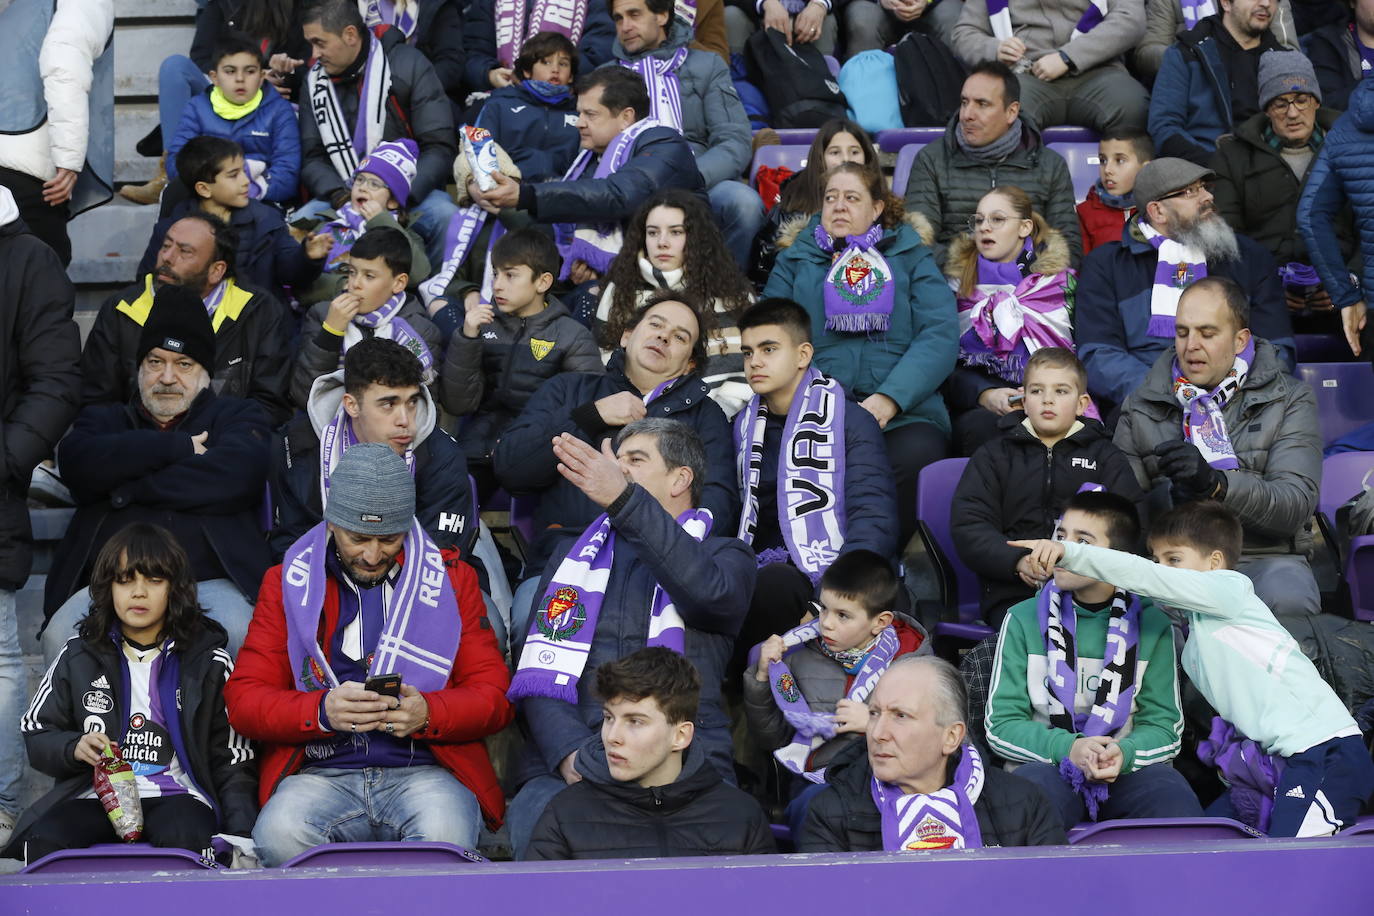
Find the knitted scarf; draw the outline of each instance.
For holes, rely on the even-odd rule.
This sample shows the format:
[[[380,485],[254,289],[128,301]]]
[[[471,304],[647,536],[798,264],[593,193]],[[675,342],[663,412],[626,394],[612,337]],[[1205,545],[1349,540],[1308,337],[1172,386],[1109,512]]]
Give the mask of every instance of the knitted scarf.
[[[553,31],[567,36],[575,47],[579,44],[587,18],[587,0],[536,0],[533,13],[527,21],[525,0],[496,0],[494,10],[497,57],[503,68],[513,68],[527,36],[533,36],[545,31]]]
[[[320,474],[321,508],[327,505],[332,475],[346,450],[358,442],[351,418],[347,413],[341,402],[332,419],[322,432],[320,438]],[[413,446],[407,448],[404,458],[413,478],[415,471],[415,459]]]
[[[588,224],[562,223],[555,225],[555,239],[563,259],[560,279],[567,279],[573,262],[580,259],[598,273],[604,273],[619,252],[623,242],[620,223]],[[635,143],[641,133],[650,128],[664,126],[652,118],[644,118],[617,134],[599,158],[594,174],[595,179],[604,179],[618,171],[631,157]],[[594,155],[591,150],[583,149],[565,174],[563,181],[575,181],[583,176]]]
[[[449,284],[469,255],[471,246],[486,223],[488,215],[478,204],[472,204],[451,216],[444,237],[444,260],[439,270],[418,286],[418,293],[427,307],[436,299],[446,295]],[[488,238],[484,263],[489,265],[491,248],[506,231],[504,226],[498,219],[492,225]],[[490,303],[492,277],[489,267],[482,272],[481,301]]]
[[[835,560],[845,541],[845,394],[840,384],[812,367],[806,371],[790,406],[783,431],[777,473],[777,504],[781,517],[781,529],[792,563],[815,583]],[[759,492],[768,409],[756,393],[734,419],[734,442],[744,507],[737,536],[752,546],[758,522]]]
[[[871,795],[881,817],[884,851],[915,851],[931,849],[982,848],[983,842],[974,807],[984,786],[984,770],[980,755],[972,744],[965,744],[951,784],[931,794],[904,794],[899,787],[873,778],[871,782]]]
[[[401,344],[413,352],[427,373],[435,367],[434,357],[424,339],[414,327],[399,315],[406,300],[406,292],[402,291],[393,295],[379,308],[371,312],[357,314],[345,330],[343,347],[339,358],[342,367],[344,353],[363,338],[361,328],[369,328],[378,336]]]
[[[326,270],[336,270],[358,238],[365,230],[367,219],[353,207],[351,201],[338,208],[336,217],[322,228],[332,236],[333,244],[326,259]]]
[[[638,73],[644,81],[651,104],[649,117],[680,132],[683,128],[680,92],[680,80],[677,72],[688,56],[688,47],[682,46],[670,57],[661,59],[647,53],[635,61],[620,61],[622,66]]]
[[[892,270],[876,246],[885,235],[881,222],[876,222],[861,234],[834,239],[819,222],[813,230],[814,240],[823,252],[831,255],[832,265],[825,279],[824,302],[827,330],[859,333],[888,330],[895,301],[895,291]]]
[[[1135,204],[1132,190],[1123,195],[1113,195],[1105,189],[1100,177],[1094,185],[1094,190],[1099,200],[1105,205],[1114,209],[1126,211],[1134,209]]]
[[[1037,597],[1037,616],[1045,641],[1051,726],[1089,737],[1110,735],[1125,725],[1130,716],[1134,695],[1139,632],[1140,601],[1138,597],[1117,590],[1113,598],[1103,658],[1103,667],[1093,704],[1087,713],[1075,713],[1077,682],[1076,612],[1072,593],[1062,591],[1051,581],[1044,586]],[[1082,798],[1090,818],[1096,820],[1099,807],[1107,798],[1108,784],[1089,780],[1077,765],[1066,756],[1059,765],[1060,775]]]
[[[229,280],[223,280],[217,284],[203,300],[208,315],[213,320],[222,301],[228,289]]]
[[[404,9],[398,11],[395,0],[367,0],[364,16],[365,25],[370,29],[391,27],[400,30],[408,43],[413,44],[416,38],[415,31],[418,19],[416,2],[405,3]]]
[[[603,513],[586,529],[557,568],[533,616],[526,642],[507,695],[512,701],[528,697],[546,697],[576,704],[578,685],[589,656],[614,559],[615,532],[608,515]],[[685,625],[666,590],[656,584],[650,605],[647,646],[664,646],[682,654],[685,647]],[[708,509],[690,509],[678,516],[677,521],[696,541],[702,541],[710,532],[712,517]]]
[[[386,103],[391,91],[391,70],[385,54],[377,37],[370,34],[356,120],[352,126],[346,124],[333,79],[325,71],[322,63],[317,61],[307,75],[307,93],[310,115],[318,127],[322,143],[330,161],[341,179],[347,181],[353,176],[360,160],[382,140],[386,116]]]
[[[1241,735],[1231,723],[1218,716],[1213,718],[1209,736],[1198,743],[1197,754],[1201,763],[1216,767],[1229,787],[1231,800],[1240,821],[1262,832],[1267,832],[1274,803],[1274,796],[1284,768],[1284,758],[1266,754],[1258,743]]]
[[[1217,10],[1215,0],[1180,0],[1181,11],[1185,29],[1191,29],[1204,19],[1215,14]]]
[[[1190,383],[1182,373],[1175,358],[1172,369],[1174,379],[1173,392],[1183,411],[1182,426],[1184,438],[1195,446],[1212,467],[1222,470],[1235,469],[1240,466],[1228,433],[1223,413],[1224,406],[1242,388],[1254,359],[1255,345],[1252,337],[1244,350],[1235,357],[1232,368],[1216,387],[1208,391]]]
[[[554,84],[544,81],[539,81],[531,79],[522,80],[520,84],[531,95],[540,102],[550,106],[559,104],[567,100],[571,94],[571,87],[563,84]]]
[[[1074,279],[1070,271],[1049,275],[1031,273],[1024,277],[1017,264],[997,263],[977,255],[978,283],[972,295],[957,300],[960,329],[960,361],[965,365],[986,370],[1014,385],[1022,384],[1026,360],[1041,347],[1059,347],[1074,350],[1072,325],[1067,298]]]
[[[955,127],[955,141],[961,152],[977,162],[985,164],[999,163],[1018,149],[1023,139],[1024,129],[1022,121],[1018,118],[1002,136],[985,145],[978,147],[973,146],[966,140],[962,123]]]
[[[229,121],[237,121],[256,111],[263,101],[263,91],[260,87],[253,97],[242,103],[235,103],[223,94],[217,86],[211,88],[209,98],[214,114],[222,119]]]
[[[774,751],[774,757],[792,772],[815,784],[825,782],[824,769],[808,772],[807,765],[813,750],[836,735],[834,716],[812,712],[785,659],[821,635],[819,622],[814,620],[790,630],[782,636],[786,650],[782,660],[769,663],[767,672],[774,701],[796,731],[790,744]],[[866,652],[844,670],[853,677],[845,698],[863,703],[899,650],[900,642],[894,627],[889,626],[880,632]],[[757,667],[761,644],[752,649],[749,656],[750,667]],[[842,660],[832,655],[839,664],[845,666]]]
[[[1151,316],[1146,329],[1149,336],[1173,339],[1175,331],[1175,320],[1178,303],[1184,289],[1193,282],[1207,276],[1207,266],[1202,252],[1184,245],[1157,232],[1142,215],[1137,217],[1136,224],[1143,236],[1157,250],[1157,262],[1151,294]]]
[[[1013,37],[1014,33],[1009,6],[1011,0],[987,0],[986,5],[993,36],[1000,41]],[[1090,31],[1104,19],[1111,0],[1092,0],[1079,19],[1069,40],[1080,37]]]
[[[368,674],[400,674],[403,682],[426,692],[445,687],[461,640],[461,621],[457,601],[440,552],[418,521],[414,519],[405,537],[401,573],[387,607],[387,620],[368,669]],[[330,689],[339,683],[318,642],[317,635],[329,577],[325,564],[331,545],[326,523],[320,522],[286,550],[281,581],[289,661],[296,688],[303,691]]]

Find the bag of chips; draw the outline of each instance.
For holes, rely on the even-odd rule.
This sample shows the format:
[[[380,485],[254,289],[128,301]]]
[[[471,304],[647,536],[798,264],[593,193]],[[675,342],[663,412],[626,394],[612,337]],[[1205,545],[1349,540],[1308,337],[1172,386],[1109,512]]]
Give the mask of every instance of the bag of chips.
[[[491,176],[499,169],[496,152],[496,143],[487,129],[463,125],[460,130],[460,139],[462,151],[470,166],[473,178],[481,191],[489,191],[496,187],[496,180]]]
[[[117,745],[110,743],[103,749],[100,762],[94,769],[94,789],[121,840],[131,843],[140,839],[143,829],[143,815],[134,772],[129,763],[124,760]]]

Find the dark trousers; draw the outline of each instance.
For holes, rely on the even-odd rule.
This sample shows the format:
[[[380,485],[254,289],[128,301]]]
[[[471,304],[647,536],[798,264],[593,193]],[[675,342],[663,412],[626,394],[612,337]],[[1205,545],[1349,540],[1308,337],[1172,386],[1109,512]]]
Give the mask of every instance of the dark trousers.
[[[947,457],[949,444],[946,436],[937,426],[923,422],[915,422],[893,429],[889,428],[884,434],[884,441],[895,480],[899,526],[898,556],[904,554],[908,542],[916,530],[916,505],[917,481],[920,470],[932,463]]]
[[[96,844],[121,842],[100,800],[92,799],[70,799],[56,804],[26,830],[23,842],[27,844],[26,857],[30,863],[57,850],[89,847]],[[159,847],[180,848],[200,853],[210,846],[211,837],[218,832],[215,815],[211,808],[189,794],[142,799],[144,823],[143,841]]]
[[[1153,764],[1130,773],[1122,773],[1109,787],[1108,798],[1099,809],[1097,821],[1127,818],[1201,817],[1203,811],[1194,793],[1182,775],[1169,764]],[[1082,798],[1070,788],[1060,775],[1057,764],[1029,763],[1018,768],[1014,774],[1033,783],[1042,790],[1061,819],[1066,831],[1088,817]]]
[[[69,203],[51,206],[43,200],[43,181],[25,173],[0,167],[0,184],[9,189],[14,197],[22,218],[32,233],[51,247],[58,255],[64,267],[69,266],[72,256],[71,245],[67,230],[67,222],[69,218]]]
[[[1268,832],[1270,836],[1283,837],[1328,835],[1354,823],[1363,805],[1374,793],[1374,763],[1360,736],[1350,736],[1330,740],[1284,759],[1284,770],[1277,787]]]

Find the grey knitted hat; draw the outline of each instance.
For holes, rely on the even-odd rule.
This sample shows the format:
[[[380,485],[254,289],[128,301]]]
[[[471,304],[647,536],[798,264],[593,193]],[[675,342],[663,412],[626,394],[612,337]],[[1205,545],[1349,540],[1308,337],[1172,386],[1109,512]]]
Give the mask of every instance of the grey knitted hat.
[[[1322,96],[1312,63],[1302,52],[1294,50],[1270,50],[1262,54],[1258,69],[1259,104],[1261,110],[1266,109],[1271,101],[1281,95],[1292,92],[1301,92],[1313,95],[1320,104]]]
[[[384,536],[405,532],[410,529],[415,511],[415,492],[414,483],[405,461],[387,445],[379,443],[358,443],[348,448],[330,477],[329,495],[324,514],[326,521],[342,529],[359,534]]]

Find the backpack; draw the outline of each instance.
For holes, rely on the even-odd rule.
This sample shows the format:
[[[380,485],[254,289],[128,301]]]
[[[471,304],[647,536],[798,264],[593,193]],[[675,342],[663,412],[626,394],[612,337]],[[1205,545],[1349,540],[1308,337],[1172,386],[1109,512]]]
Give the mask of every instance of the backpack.
[[[869,50],[854,55],[843,66],[838,76],[838,82],[850,104],[849,116],[870,134],[887,129],[900,129],[903,125],[894,58],[883,50]]]
[[[964,68],[940,39],[912,30],[898,42],[893,53],[902,119],[906,127],[945,127],[959,107],[962,86],[967,74]]]
[[[748,38],[745,54],[751,83],[763,89],[772,113],[771,125],[776,128],[798,128],[819,127],[831,119],[842,118],[846,116],[846,100],[821,53],[812,43],[790,47],[777,29],[760,29]]]

